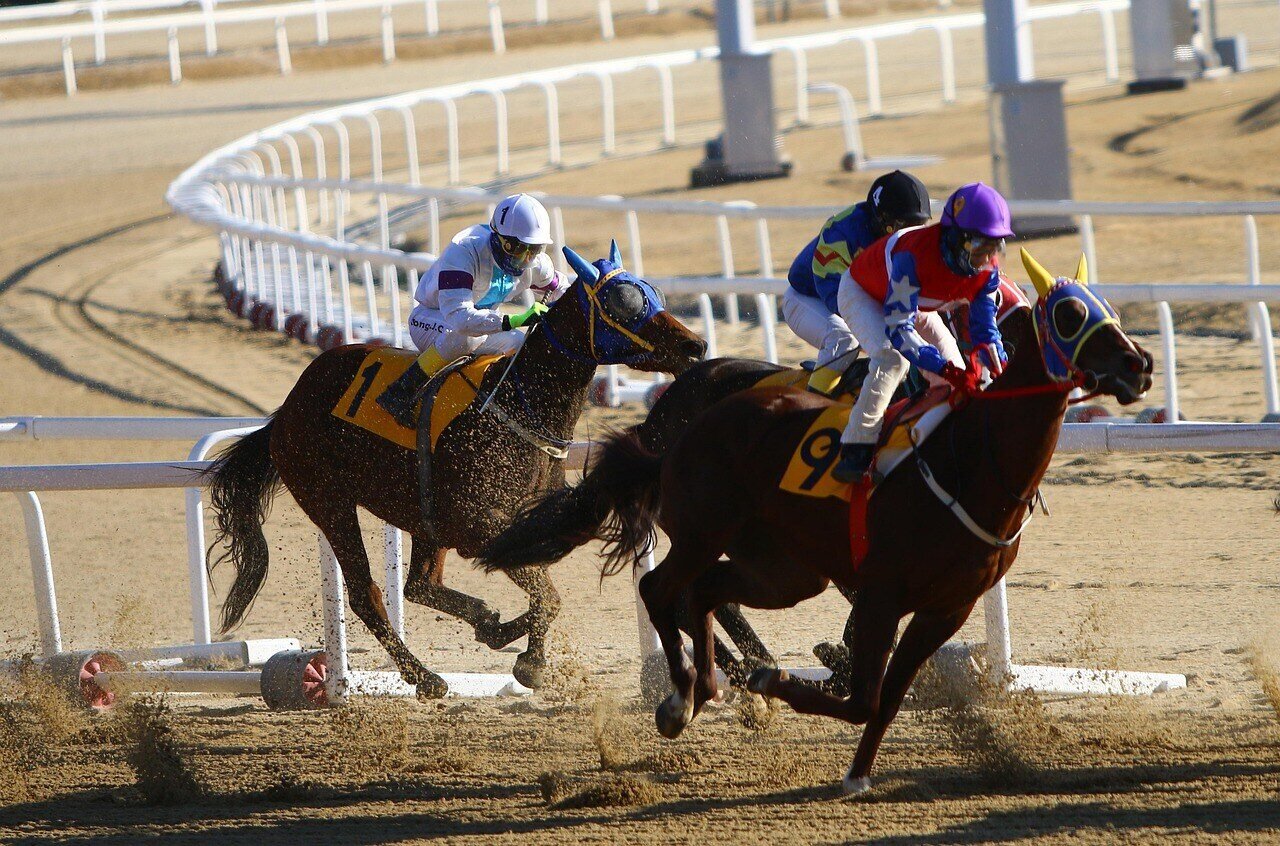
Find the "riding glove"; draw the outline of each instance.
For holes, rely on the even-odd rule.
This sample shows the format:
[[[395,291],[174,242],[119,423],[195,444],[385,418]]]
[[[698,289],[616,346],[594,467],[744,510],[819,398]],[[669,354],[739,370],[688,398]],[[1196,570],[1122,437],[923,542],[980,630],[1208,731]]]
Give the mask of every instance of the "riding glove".
[[[532,327],[541,322],[543,315],[549,310],[549,306],[542,303],[534,303],[530,308],[523,312],[513,315],[504,315],[502,319],[502,331],[509,331],[513,329],[524,327]]]

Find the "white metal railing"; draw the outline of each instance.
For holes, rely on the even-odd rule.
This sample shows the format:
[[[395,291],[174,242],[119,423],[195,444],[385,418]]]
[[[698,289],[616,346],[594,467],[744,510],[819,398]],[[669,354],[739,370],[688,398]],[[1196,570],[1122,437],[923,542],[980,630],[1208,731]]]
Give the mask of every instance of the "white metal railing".
[[[436,37],[440,32],[438,4],[472,2],[468,0],[315,0],[269,5],[243,5],[251,0],[93,0],[82,2],[0,10],[0,23],[33,19],[48,19],[88,14],[89,21],[20,27],[0,28],[0,46],[45,43],[59,44],[67,94],[77,93],[75,42],[82,39],[92,40],[94,64],[101,65],[108,59],[107,38],[139,33],[165,33],[171,81],[176,84],[182,80],[179,32],[196,29],[203,33],[206,56],[217,55],[219,48],[218,27],[268,22],[274,25],[277,59],[281,75],[291,73],[290,46],[287,25],[293,19],[314,20],[315,43],[322,46],[329,42],[329,16],[359,11],[380,10],[377,32],[381,40],[384,62],[395,60],[395,26],[391,9],[407,6],[424,8],[424,34]],[[494,53],[505,53],[505,25],[500,0],[486,0],[490,39]],[[603,40],[614,38],[614,12],[610,0],[590,0],[595,4]],[[108,20],[108,15],[141,10],[181,8],[192,6],[200,8],[196,11]],[[546,25],[549,21],[548,0],[542,0],[534,5],[534,25]],[[651,14],[660,11],[658,0],[646,0],[644,11]]]

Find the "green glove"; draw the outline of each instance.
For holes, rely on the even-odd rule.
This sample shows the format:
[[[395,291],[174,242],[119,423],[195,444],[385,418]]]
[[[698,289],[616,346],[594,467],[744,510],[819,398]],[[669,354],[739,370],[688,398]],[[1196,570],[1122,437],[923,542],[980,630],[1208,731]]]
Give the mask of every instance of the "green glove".
[[[509,331],[517,328],[534,326],[541,321],[544,314],[549,310],[549,306],[542,303],[534,303],[528,310],[514,315],[504,315],[502,325],[503,331]]]

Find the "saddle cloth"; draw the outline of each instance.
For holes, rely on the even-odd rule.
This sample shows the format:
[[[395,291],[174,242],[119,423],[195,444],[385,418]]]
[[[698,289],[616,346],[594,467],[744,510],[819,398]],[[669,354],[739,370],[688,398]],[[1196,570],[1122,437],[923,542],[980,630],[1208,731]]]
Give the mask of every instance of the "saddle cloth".
[[[398,423],[373,400],[415,361],[416,353],[393,348],[376,348],[369,351],[358,369],[355,377],[332,410],[334,416],[408,450],[416,450],[417,432]],[[430,410],[430,435],[433,448],[443,430],[473,401],[488,368],[505,356],[491,355],[479,357],[445,375]]]

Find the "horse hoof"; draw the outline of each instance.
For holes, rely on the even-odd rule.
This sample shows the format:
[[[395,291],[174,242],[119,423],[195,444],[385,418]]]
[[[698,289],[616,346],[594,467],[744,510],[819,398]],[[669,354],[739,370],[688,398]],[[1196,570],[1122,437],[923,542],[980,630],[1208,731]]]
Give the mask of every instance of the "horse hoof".
[[[692,717],[692,708],[677,694],[673,693],[655,709],[655,723],[660,734],[666,739],[676,739],[688,725]]]
[[[849,796],[860,795],[868,792],[871,788],[871,783],[869,778],[865,776],[861,777],[852,777],[852,775],[847,773],[842,780],[842,786],[844,795]]]
[[[518,682],[528,688],[536,690],[541,688],[546,684],[545,673],[546,664],[544,656],[538,655],[532,655],[528,652],[519,654],[512,669],[512,674]]]
[[[768,691],[774,683],[788,680],[789,676],[786,671],[773,667],[763,667],[752,672],[747,682],[748,691],[764,696],[773,695]]]
[[[418,682],[416,686],[416,695],[418,699],[431,700],[440,699],[447,695],[448,691],[448,686],[444,679],[437,675],[433,674]]]
[[[492,649],[500,649],[507,645],[507,642],[503,642],[503,633],[501,629],[500,615],[496,612],[475,626],[475,640],[480,643]]]

